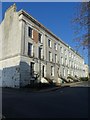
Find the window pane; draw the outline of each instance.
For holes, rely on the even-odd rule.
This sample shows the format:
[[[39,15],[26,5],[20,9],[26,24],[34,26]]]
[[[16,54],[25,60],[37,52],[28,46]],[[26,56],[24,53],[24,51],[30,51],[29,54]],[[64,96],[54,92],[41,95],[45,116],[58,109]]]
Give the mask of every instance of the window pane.
[[[28,27],[28,36],[32,38],[32,28],[30,27]]]
[[[49,61],[52,61],[52,54],[49,50]]]
[[[57,50],[57,43],[54,43],[54,49]]]
[[[41,59],[42,50],[43,49],[39,47],[39,59]]]
[[[57,54],[55,54],[55,61],[57,64]]]
[[[45,69],[44,64],[42,67],[42,77],[44,77]]]
[[[42,36],[39,32],[39,42],[42,43]]]
[[[51,76],[54,76],[54,68],[55,67],[51,66]]]
[[[34,76],[34,64],[35,63],[31,62],[31,70],[30,68],[31,72],[31,75]]]
[[[48,46],[51,47],[51,40],[48,39]]]
[[[28,43],[28,55],[31,56],[32,56],[32,44],[30,43]]]

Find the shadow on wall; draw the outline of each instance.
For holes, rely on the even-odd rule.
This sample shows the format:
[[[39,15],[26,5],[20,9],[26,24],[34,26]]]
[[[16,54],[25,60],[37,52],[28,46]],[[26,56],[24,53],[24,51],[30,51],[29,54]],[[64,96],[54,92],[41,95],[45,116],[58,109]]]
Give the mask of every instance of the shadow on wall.
[[[16,66],[3,68],[2,73],[2,87],[17,87],[18,88],[19,87],[20,73],[20,69],[19,65]]]
[[[39,78],[38,80],[39,76],[38,72],[34,71],[34,66],[33,65],[31,66],[32,65],[25,62],[21,61],[20,64],[20,87],[22,87],[32,84],[34,84],[38,83]],[[32,61],[32,63],[33,63],[33,62]]]
[[[5,68],[2,69],[4,70],[0,70],[0,85],[3,87],[9,87],[16,88],[14,87],[18,88],[29,84],[30,82],[30,65],[28,63],[24,62],[19,62],[21,63],[16,66],[9,67]]]
[[[21,61],[20,64],[20,87],[26,86],[26,85],[30,84],[31,75],[30,74],[30,65],[28,63]]]

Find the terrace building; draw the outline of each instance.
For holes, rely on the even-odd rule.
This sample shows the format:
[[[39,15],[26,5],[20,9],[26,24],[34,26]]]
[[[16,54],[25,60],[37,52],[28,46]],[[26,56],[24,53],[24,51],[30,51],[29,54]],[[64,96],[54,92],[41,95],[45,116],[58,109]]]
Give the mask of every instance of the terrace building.
[[[24,10],[16,11],[16,6],[15,4],[9,7],[6,12],[3,20],[0,26],[1,39],[0,40],[0,47],[2,51],[1,53],[0,51],[0,82],[2,79],[2,86],[5,87],[21,87],[31,83],[32,81],[35,82],[43,82],[41,83],[48,82],[47,78],[48,79],[49,79],[56,83],[61,83],[63,78],[67,79],[68,75],[80,77],[84,77],[86,76],[84,60],[81,56],[68,45],[50,31],[25,11]]]

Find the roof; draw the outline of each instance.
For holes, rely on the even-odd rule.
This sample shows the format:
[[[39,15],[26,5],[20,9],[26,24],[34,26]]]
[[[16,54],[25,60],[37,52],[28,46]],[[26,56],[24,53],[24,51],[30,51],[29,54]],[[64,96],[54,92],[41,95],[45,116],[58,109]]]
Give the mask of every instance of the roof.
[[[82,58],[84,58],[72,48],[67,44],[64,42],[54,34],[43,25],[29,14],[25,11],[22,9],[17,13],[20,15],[22,14],[33,22],[38,26],[48,33],[52,36],[63,44],[67,47],[69,48],[76,54]]]

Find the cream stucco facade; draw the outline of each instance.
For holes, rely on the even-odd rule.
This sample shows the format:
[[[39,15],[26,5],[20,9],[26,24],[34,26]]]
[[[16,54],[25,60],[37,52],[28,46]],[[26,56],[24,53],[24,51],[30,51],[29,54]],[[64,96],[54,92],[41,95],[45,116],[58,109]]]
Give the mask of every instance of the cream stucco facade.
[[[51,32],[35,19],[30,15],[23,10],[21,10],[17,12],[16,10],[16,6],[15,4],[8,8],[5,14],[5,16],[0,26],[0,37],[1,35],[0,42],[0,50],[1,48],[0,57],[0,85],[4,87],[21,87],[31,83],[31,81],[40,82],[49,82],[45,79],[47,78],[51,79],[53,82],[57,82],[61,83],[62,81],[61,77],[67,79],[68,75],[80,77],[84,77],[86,76],[84,60],[81,56],[68,45],[64,43],[64,42]]]

